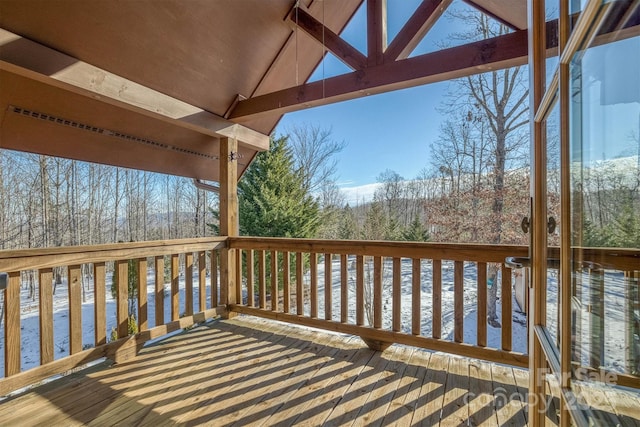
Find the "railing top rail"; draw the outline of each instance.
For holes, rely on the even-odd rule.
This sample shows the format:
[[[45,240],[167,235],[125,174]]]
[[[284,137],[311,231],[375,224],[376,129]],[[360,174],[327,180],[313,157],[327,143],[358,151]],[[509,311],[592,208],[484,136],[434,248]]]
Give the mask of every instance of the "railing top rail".
[[[528,247],[524,245],[498,245],[494,244],[414,242],[394,241],[329,240],[323,239],[304,239],[269,237],[255,237],[240,236],[229,238],[229,248],[267,250],[377,256],[435,259],[459,261],[494,262],[504,262],[506,257],[514,256],[519,257],[528,255]],[[623,270],[628,271],[640,269],[640,249],[574,247],[574,259],[586,261],[599,265],[603,268]],[[554,247],[549,247],[549,257],[559,257],[559,248]]]
[[[229,248],[324,253],[374,256],[436,259],[458,261],[503,262],[506,256],[527,256],[529,247],[520,245],[504,245],[470,244],[391,241],[332,240],[282,238],[250,237],[229,237]]]
[[[47,248],[12,250],[6,250],[0,251],[0,271],[18,271],[32,269],[37,269],[68,265],[109,261],[111,260],[141,258],[146,257],[167,255],[177,253],[226,248],[227,243],[226,238],[222,237],[201,238],[120,243]]]

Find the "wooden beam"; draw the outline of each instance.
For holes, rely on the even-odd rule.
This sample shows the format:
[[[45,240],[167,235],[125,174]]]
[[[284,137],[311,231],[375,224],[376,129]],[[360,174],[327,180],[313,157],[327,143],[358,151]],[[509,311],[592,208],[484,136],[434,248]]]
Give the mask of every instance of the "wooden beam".
[[[280,114],[375,94],[443,81],[479,73],[527,64],[527,31],[518,31],[496,37],[406,59],[374,66],[361,70],[315,82],[302,85],[240,101],[230,115],[231,120],[253,116]],[[557,41],[550,37],[546,44],[549,49],[557,45]],[[550,22],[548,26],[557,27],[556,22]]]
[[[293,9],[288,19],[313,38],[324,46],[328,50],[348,66],[354,70],[359,70],[367,67],[367,58],[358,50],[309,14],[307,11],[299,7]]]
[[[393,40],[384,53],[384,62],[392,62],[397,60],[406,59],[416,47],[452,2],[452,0],[423,0],[416,10]]]
[[[28,39],[0,28],[0,60],[68,84],[87,92],[95,99],[107,102],[106,98],[120,102],[122,106],[139,108],[165,121],[173,122],[177,126],[216,138],[226,137],[238,139],[243,146],[259,151],[266,151],[269,146],[269,137],[253,130],[227,120],[221,117],[99,68]],[[138,112],[134,110],[130,114]]]
[[[368,49],[367,53],[369,66],[381,65],[384,60],[384,53],[387,47],[387,0],[367,0],[367,45]]]

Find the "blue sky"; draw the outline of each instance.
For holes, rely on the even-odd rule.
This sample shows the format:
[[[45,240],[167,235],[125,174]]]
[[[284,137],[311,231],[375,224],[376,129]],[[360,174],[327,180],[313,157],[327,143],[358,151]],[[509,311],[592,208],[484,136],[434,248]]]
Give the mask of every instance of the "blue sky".
[[[294,125],[310,124],[331,130],[333,139],[347,143],[338,160],[338,181],[341,186],[350,187],[376,182],[376,177],[386,169],[394,170],[407,179],[416,177],[422,169],[429,165],[429,146],[437,137],[443,117],[437,110],[447,92],[448,82],[418,87],[290,113],[284,116],[276,130],[276,134],[284,134]],[[390,0],[388,4],[388,38],[390,42],[420,2],[416,0]],[[444,15],[416,49],[411,56],[438,50],[440,45],[455,28],[451,20]],[[366,52],[366,9],[364,4],[341,35],[360,51]],[[314,81],[349,72],[348,68],[332,56],[328,56],[324,64],[319,67],[310,80]],[[455,0],[451,7],[460,8],[468,7]]]

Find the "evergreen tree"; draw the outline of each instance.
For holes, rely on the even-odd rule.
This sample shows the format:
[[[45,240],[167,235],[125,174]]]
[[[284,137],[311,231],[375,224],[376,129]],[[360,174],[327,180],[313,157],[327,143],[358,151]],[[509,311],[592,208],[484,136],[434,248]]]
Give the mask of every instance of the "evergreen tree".
[[[277,139],[272,138],[269,151],[260,153],[256,157],[245,173],[238,185],[239,195],[240,234],[252,236],[263,236],[305,238],[314,237],[320,224],[320,210],[317,202],[304,186],[303,176],[294,166],[293,156],[287,144],[287,137],[281,137]]]
[[[403,240],[408,241],[425,242],[429,240],[430,238],[428,231],[418,216],[416,216],[407,228],[403,231],[402,236]]]

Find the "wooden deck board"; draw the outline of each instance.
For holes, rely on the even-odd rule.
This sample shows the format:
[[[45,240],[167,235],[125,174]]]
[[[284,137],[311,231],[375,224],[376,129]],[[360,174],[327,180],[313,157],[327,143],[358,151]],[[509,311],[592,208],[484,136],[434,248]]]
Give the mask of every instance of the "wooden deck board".
[[[403,346],[392,346],[384,352],[373,352],[359,338],[325,332],[247,316],[240,316],[231,320],[217,321],[171,337],[145,348],[136,358],[120,364],[103,363],[46,384],[0,402],[0,426],[57,425],[136,425],[157,427],[167,425],[273,426],[312,425],[386,426],[427,425],[467,425],[471,426],[526,425],[526,404],[527,370]],[[590,397],[605,403],[600,406],[602,420],[619,420],[622,425],[638,426],[640,401],[634,393],[619,394],[605,388]]]

